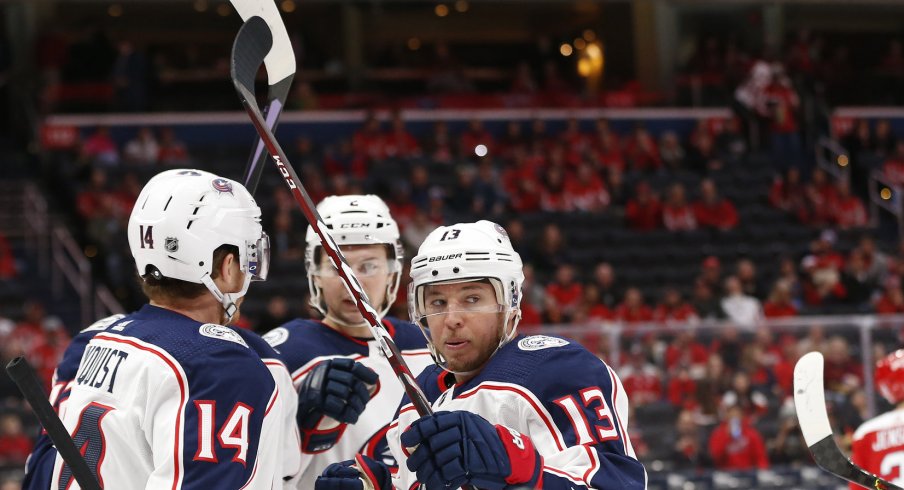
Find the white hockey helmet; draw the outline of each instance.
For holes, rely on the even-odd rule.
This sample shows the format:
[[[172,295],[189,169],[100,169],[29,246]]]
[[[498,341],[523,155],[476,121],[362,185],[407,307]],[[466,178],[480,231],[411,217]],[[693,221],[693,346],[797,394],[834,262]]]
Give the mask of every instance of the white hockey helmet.
[[[174,279],[205,285],[223,306],[228,318],[232,317],[236,310],[235,302],[245,294],[252,280],[265,280],[269,269],[269,240],[260,223],[261,211],[250,193],[239,183],[204,171],[192,169],[172,169],[154,176],[143,188],[133,208],[128,225],[128,241],[139,275]],[[211,279],[214,250],[223,245],[232,245],[238,247],[240,268],[245,274],[245,281],[241,292],[223,294]]]
[[[502,226],[490,221],[482,220],[475,223],[462,223],[440,227],[429,234],[420,247],[416,256],[412,259],[410,272],[411,280],[408,296],[410,319],[418,325],[425,336],[434,359],[439,366],[446,368],[445,361],[433,345],[426,320],[427,310],[424,298],[425,286],[429,284],[466,282],[487,279],[494,287],[497,301],[504,313],[503,330],[498,348],[514,338],[521,315],[520,306],[522,295],[521,289],[524,279],[522,262],[519,254],[514,251],[507,233]]]
[[[387,245],[387,255],[389,259],[389,270],[394,275],[387,286],[385,301],[383,305],[372,305],[383,317],[395,301],[400,281],[404,251],[400,238],[399,226],[391,216],[389,208],[381,198],[375,195],[326,196],[317,206],[317,210],[337,245]],[[320,256],[321,242],[312,227],[308,226],[306,237],[305,263],[310,293],[310,304],[326,317],[327,308],[322,295],[322,289],[315,284],[314,277],[320,274]],[[330,272],[334,270],[329,264]]]

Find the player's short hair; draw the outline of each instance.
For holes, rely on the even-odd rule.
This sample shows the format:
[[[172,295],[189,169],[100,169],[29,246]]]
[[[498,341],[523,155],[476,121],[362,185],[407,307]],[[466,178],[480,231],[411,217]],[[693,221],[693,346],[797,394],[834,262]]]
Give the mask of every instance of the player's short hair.
[[[178,300],[195,299],[209,292],[204,284],[191,282],[162,276],[157,278],[151,272],[142,276],[138,276],[138,281],[145,296],[149,299],[166,303]],[[211,279],[215,279],[220,276],[220,269],[226,257],[232,253],[238,260],[239,254],[239,248],[233,245],[225,244],[214,250],[213,257],[213,264]]]

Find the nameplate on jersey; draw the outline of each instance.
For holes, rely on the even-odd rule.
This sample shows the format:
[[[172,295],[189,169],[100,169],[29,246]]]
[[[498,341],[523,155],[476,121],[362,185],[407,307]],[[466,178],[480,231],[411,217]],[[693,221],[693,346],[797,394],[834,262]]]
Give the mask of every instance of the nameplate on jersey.
[[[526,351],[535,351],[550,348],[568,345],[569,342],[563,339],[541,335],[536,335],[523,338],[518,343],[519,349]]]
[[[278,327],[263,335],[263,339],[272,347],[275,347],[283,343],[287,340],[289,336],[289,332],[286,328],[282,327]]]
[[[199,330],[200,334],[207,337],[234,342],[248,348],[247,344],[238,333],[225,326],[214,324],[203,324]]]

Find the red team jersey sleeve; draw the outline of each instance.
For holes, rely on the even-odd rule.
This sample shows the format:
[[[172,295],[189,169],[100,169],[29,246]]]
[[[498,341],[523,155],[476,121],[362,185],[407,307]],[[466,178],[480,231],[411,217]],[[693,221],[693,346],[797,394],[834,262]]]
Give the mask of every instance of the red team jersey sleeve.
[[[851,458],[853,462],[862,468],[898,486],[904,486],[904,409],[898,409],[878,416],[864,423],[855,431],[852,443]],[[851,484],[850,489],[862,488],[857,485]]]

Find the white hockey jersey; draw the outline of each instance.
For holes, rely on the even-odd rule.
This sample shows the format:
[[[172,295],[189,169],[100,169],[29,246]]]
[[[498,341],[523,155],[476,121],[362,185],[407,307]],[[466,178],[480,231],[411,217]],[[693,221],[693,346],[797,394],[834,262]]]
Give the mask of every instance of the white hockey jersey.
[[[493,424],[506,426],[530,437],[543,460],[542,489],[640,489],[646,487],[647,475],[642,465],[636,458],[628,433],[628,401],[621,382],[613,370],[581,346],[560,337],[538,336],[519,336],[498,351],[476,377],[461,385],[455,385],[453,375],[436,367],[427,369],[417,379],[435,411],[463,410],[479,414]],[[405,461],[407,454],[400,446],[400,436],[419,416],[406,397],[387,435],[391,451],[399,463],[393,486],[402,490],[418,488],[417,476],[408,470]]]
[[[218,325],[199,323],[172,311],[148,305],[135,313],[109,322],[100,322],[79,334],[88,342],[75,342],[57,372],[78,361],[77,371],[61,377],[54,391],[60,416],[103,488],[114,489],[265,489],[293,487],[299,471],[298,436],[294,421],[297,399],[287,371],[270,347],[252,332],[240,332]],[[55,489],[79,489],[64,461],[51,448],[36,457],[55,457],[49,487]],[[50,467],[37,462],[36,472]],[[39,475],[31,475],[35,481],[45,479]]]
[[[386,433],[405,391],[388,363],[382,355],[376,342],[349,337],[316,320],[298,320],[290,322],[265,334],[264,339],[279,352],[280,357],[289,369],[297,389],[306,375],[319,363],[330,358],[344,357],[352,359],[376,371],[379,376],[377,389],[356,423],[352,425],[339,423],[325,417],[314,430],[302,430],[302,472],[297,488],[307,490],[313,489],[315,480],[329,464],[354,458],[355,454],[360,453],[393,467],[396,463],[387,447]],[[383,321],[414,377],[428,366],[434,365],[423,335],[415,325],[388,316]]]

